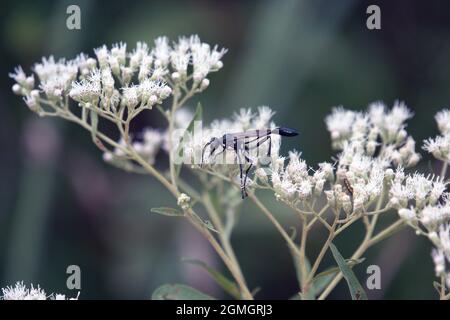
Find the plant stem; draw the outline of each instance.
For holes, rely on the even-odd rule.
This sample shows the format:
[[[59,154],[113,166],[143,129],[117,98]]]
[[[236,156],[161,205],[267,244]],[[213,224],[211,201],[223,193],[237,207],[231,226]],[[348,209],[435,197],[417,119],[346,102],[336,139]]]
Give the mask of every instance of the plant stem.
[[[384,238],[384,235],[390,234],[392,230],[389,230],[392,226],[386,229],[376,236],[377,240],[375,242],[372,238],[373,233],[378,219],[378,215],[374,215],[372,220],[366,232],[364,239],[360,245],[354,253],[351,258],[355,260],[360,258],[369,247]],[[324,300],[331,292],[340,281],[343,277],[343,275],[340,271],[333,279],[330,283],[318,298],[320,300]],[[384,197],[384,193],[383,191],[378,200],[375,210],[376,211],[380,210]],[[398,223],[398,221],[393,224],[394,225]]]
[[[448,163],[446,160],[443,164],[440,175],[440,178],[443,180],[445,178],[448,167]]]
[[[205,193],[203,196],[203,203],[214,225],[219,232],[219,237],[222,245],[224,249],[234,266],[242,284],[240,287],[242,297],[246,297],[248,299],[253,299],[252,295],[249,290],[244,277],[241,269],[235,254],[230,242],[229,238],[225,232],[223,224],[220,218],[218,213],[214,207],[211,200],[209,194]]]
[[[335,234],[334,231],[336,227],[337,221],[338,216],[336,214],[336,217],[334,221],[332,226],[332,230],[330,231],[327,239],[317,257],[312,267],[309,275],[307,280],[308,284],[313,278],[319,267],[321,262],[331,243],[334,238]]]
[[[170,113],[168,131],[168,141],[169,159],[170,176],[171,178],[172,184],[177,190],[176,176],[174,159],[173,140],[172,142],[173,136],[174,125],[175,117],[175,113],[178,107],[179,89],[175,87],[173,95],[173,99]]]
[[[306,296],[309,289],[308,283],[307,282],[308,272],[306,264],[306,246],[307,238],[308,234],[307,221],[306,217],[303,215],[301,216],[302,224],[302,231],[300,245],[299,259],[301,274],[300,285],[301,291],[305,297]]]
[[[329,207],[329,206],[327,203],[321,210],[308,224],[308,229],[309,229],[314,225],[315,221],[319,219],[323,219],[322,216],[326,211]]]

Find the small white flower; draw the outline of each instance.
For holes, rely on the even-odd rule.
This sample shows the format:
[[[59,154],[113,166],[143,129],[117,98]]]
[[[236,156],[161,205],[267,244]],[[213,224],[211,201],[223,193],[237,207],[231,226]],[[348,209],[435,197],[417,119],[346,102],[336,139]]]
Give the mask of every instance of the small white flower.
[[[443,223],[447,221],[450,217],[450,208],[446,206],[439,205],[437,206],[427,206],[421,211],[420,216],[420,220],[423,225],[429,230],[436,230]]]
[[[434,249],[432,251],[432,256],[435,267],[435,273],[437,277],[439,277],[443,274],[445,273],[445,258],[444,254],[442,250]]]
[[[398,213],[401,218],[408,222],[412,222],[416,220],[417,217],[415,212],[414,208],[406,209],[408,208],[402,208],[398,210]]]
[[[163,137],[161,133],[157,130],[148,128],[143,131],[143,142],[134,142],[133,147],[136,151],[138,153],[144,157],[150,164],[154,164],[157,155],[160,149],[161,145],[163,141]]]
[[[134,71],[138,69],[140,67],[143,57],[146,57],[148,54],[148,47],[146,43],[142,42],[137,42],[136,47],[132,53],[130,55],[130,66]]]
[[[73,82],[69,94],[69,96],[76,101],[81,102],[88,103],[92,103],[96,104],[97,99],[101,96],[101,87],[100,74],[97,69],[96,71],[92,72],[90,77],[87,79],[83,79],[78,82]]]
[[[441,225],[439,230],[440,246],[448,260],[450,263],[450,224],[446,224],[448,225]]]
[[[179,206],[184,210],[188,210],[190,206],[190,204],[191,198],[187,195],[185,193],[181,193],[178,198],[177,201],[178,206]]]
[[[220,60],[227,50],[223,49],[219,50],[217,46],[216,46],[211,49],[210,45],[205,43],[201,42],[198,36],[192,36],[190,39],[190,48],[192,57],[193,73],[193,78],[196,83],[200,83],[208,74],[210,72],[219,70],[223,64]]]
[[[252,110],[250,108],[246,109],[245,108],[241,108],[238,113],[235,113],[233,117],[235,120],[235,121],[239,122],[241,127],[245,130],[249,130],[247,129],[250,128],[252,119],[253,119],[254,115],[252,112]]]
[[[447,109],[443,109],[445,110],[442,110],[435,115],[435,119],[438,125],[438,127],[442,135],[447,135],[445,134],[450,133],[450,111]]]
[[[270,107],[266,106],[261,106],[259,107],[258,108],[258,112],[255,116],[253,120],[253,127],[259,129],[271,128],[270,127],[270,123],[272,118],[275,114],[275,113]]]
[[[434,138],[430,138],[424,141],[423,149],[428,152],[432,154],[435,158],[444,161],[449,161],[450,159],[450,134],[446,134],[443,136],[438,136]]]
[[[94,51],[96,55],[101,69],[105,68],[109,66],[108,62],[109,60],[109,52],[105,44],[104,46],[94,49]]]
[[[158,37],[155,41],[155,47],[153,51],[153,54],[155,58],[155,63],[158,67],[163,66],[167,66],[170,60],[170,53],[171,49],[169,45],[169,41],[167,37],[163,36],[164,37]]]
[[[132,87],[128,87],[122,88],[122,94],[123,96],[122,101],[124,105],[131,109],[135,108],[138,103],[140,102],[140,98],[139,87],[137,86],[130,86]]]
[[[341,106],[333,108],[332,113],[325,118],[326,125],[328,130],[331,134],[332,139],[333,141],[345,139],[349,137],[351,132],[352,125],[355,118],[355,112],[346,110]]]
[[[110,59],[113,57],[117,59],[118,62],[121,66],[125,64],[126,60],[126,49],[127,45],[126,44],[121,42],[122,43],[117,43],[113,45],[110,54]]]
[[[309,179],[305,179],[299,183],[297,189],[298,195],[300,200],[305,200],[309,198],[312,194],[313,186],[310,180]]]

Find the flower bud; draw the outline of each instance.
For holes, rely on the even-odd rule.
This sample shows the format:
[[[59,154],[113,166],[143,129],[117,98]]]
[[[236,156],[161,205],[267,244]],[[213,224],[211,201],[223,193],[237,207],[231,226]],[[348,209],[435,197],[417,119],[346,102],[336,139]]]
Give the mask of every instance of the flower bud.
[[[16,85],[15,83],[12,87],[12,90],[15,94],[20,95],[21,95],[22,91],[22,89],[20,85],[16,83]]]
[[[202,91],[206,89],[208,87],[210,83],[209,79],[205,78],[201,81],[200,88],[201,92]]]

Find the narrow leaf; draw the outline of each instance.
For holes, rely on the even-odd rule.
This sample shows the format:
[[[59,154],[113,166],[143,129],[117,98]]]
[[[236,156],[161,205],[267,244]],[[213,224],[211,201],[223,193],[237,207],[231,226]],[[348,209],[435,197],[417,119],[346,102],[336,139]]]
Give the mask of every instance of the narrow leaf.
[[[151,212],[161,214],[167,216],[184,216],[184,213],[174,208],[164,207],[161,207],[157,208],[153,208],[152,207]]]
[[[91,134],[92,140],[97,147],[104,152],[108,151],[101,141],[97,136],[98,130],[98,115],[95,110],[91,110],[90,113],[91,130]],[[83,110],[87,109],[84,106]]]
[[[198,102],[195,113],[193,118],[186,129],[179,142],[178,147],[176,151],[176,155],[179,159],[183,159],[184,142],[187,140],[189,135],[192,135],[194,127],[196,121],[201,121],[202,119],[202,105]],[[175,171],[177,176],[180,174],[182,163],[178,163],[180,164],[175,164]]]
[[[351,268],[348,265],[336,247],[332,242],[330,246],[333,256],[337,263],[343,275],[346,280],[353,300],[367,300],[367,296],[363,288],[359,282]]]
[[[318,277],[317,277],[313,280],[314,288],[314,292],[315,296],[318,296],[329,284],[338,273],[339,269],[338,269],[333,273],[332,273]]]
[[[166,284],[159,287],[153,292],[152,296],[152,300],[216,300],[212,297],[199,291],[198,290],[188,286],[180,284]]]
[[[203,225],[211,231],[216,232],[214,233],[219,233],[219,231],[215,229],[212,223],[208,220],[204,220],[194,212],[192,212],[192,215]]]
[[[339,272],[340,271],[339,267],[332,267],[316,275],[313,280],[315,293],[316,296],[320,294],[332,280]],[[349,267],[353,267],[353,266],[362,262],[366,259],[364,258],[360,258],[362,259],[346,259],[346,262]]]
[[[300,283],[302,283],[302,277],[301,262],[296,254],[291,254],[294,258],[294,262],[296,271],[297,278]],[[300,296],[302,300],[315,300],[313,284],[312,283],[308,289],[308,290],[306,295],[301,292],[300,291]],[[304,261],[306,269],[306,273],[305,277],[307,277],[309,274],[311,270],[311,265],[308,258],[306,256]]]
[[[232,281],[213,268],[209,266],[204,262],[199,260],[191,259],[183,259],[183,261],[188,263],[194,265],[198,266],[205,270],[216,282],[221,287],[229,294],[236,299],[241,299],[241,295],[239,290],[236,284]]]
[[[339,267],[332,267],[318,274],[314,277],[314,279],[318,279],[322,277],[327,276],[331,274],[336,274],[340,271]],[[345,261],[349,267],[352,267],[358,264],[363,262],[365,259],[366,258],[362,258],[360,259],[346,259]]]
[[[216,230],[211,222],[212,221],[206,220],[202,220],[204,225],[210,230],[216,233],[219,233],[218,230]]]

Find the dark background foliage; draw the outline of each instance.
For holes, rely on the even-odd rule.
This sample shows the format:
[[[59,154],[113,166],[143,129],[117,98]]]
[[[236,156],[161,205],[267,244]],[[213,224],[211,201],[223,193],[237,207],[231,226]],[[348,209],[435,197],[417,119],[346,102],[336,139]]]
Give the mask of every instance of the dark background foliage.
[[[218,297],[227,298],[201,269],[181,263],[181,258],[199,258],[222,269],[220,261],[199,235],[183,221],[150,214],[150,208],[174,205],[174,200],[152,179],[122,172],[103,163],[99,152],[90,142],[88,134],[74,125],[54,119],[41,119],[29,112],[23,102],[10,91],[12,81],[7,75],[19,64],[27,70],[43,56],[73,57],[81,51],[93,55],[92,48],[124,40],[131,48],[138,39],[150,42],[161,34],[175,39],[180,35],[199,34],[204,41],[229,48],[222,71],[211,76],[210,88],[191,102],[192,107],[199,99],[205,107],[205,121],[231,114],[240,108],[268,105],[277,111],[275,122],[300,129],[301,137],[284,142],[283,152],[296,147],[311,165],[331,158],[333,154],[323,119],[333,106],[342,105],[351,109],[363,110],[371,101],[382,100],[391,105],[397,99],[404,100],[415,113],[407,128],[421,145],[422,139],[437,134],[433,118],[436,111],[450,104],[450,6],[445,1],[274,1],[86,1],[5,1],[0,4],[0,251],[0,287],[22,280],[39,284],[48,290],[74,295],[65,288],[67,265],[78,264],[82,271],[82,298],[148,298],[156,287],[167,282],[183,282]],[[251,203],[245,202],[242,206],[233,242],[251,288],[260,287],[257,298],[287,299],[297,291],[295,272],[287,249],[279,235]],[[371,249],[362,265],[354,269],[363,280],[367,265],[378,264],[382,271],[382,289],[368,292],[369,298],[428,299],[437,297],[432,286],[434,274],[428,241],[417,237],[408,229]],[[362,229],[356,226],[336,242],[343,254],[349,256],[361,239]],[[74,2],[82,8],[82,31],[71,31],[66,28],[66,7]],[[366,7],[375,3],[381,6],[382,30],[371,31],[366,28]],[[263,193],[262,198],[275,211],[286,226],[299,224],[280,206],[274,203],[272,195]],[[314,257],[324,236],[319,230],[311,238],[308,253]],[[163,121],[153,113],[149,113],[140,120],[140,125],[160,126]],[[342,283],[330,298],[349,298],[347,287]],[[421,164],[423,170],[438,170],[437,165],[425,156]],[[327,255],[326,263],[332,264],[332,255]]]

